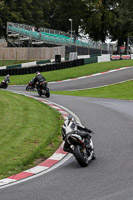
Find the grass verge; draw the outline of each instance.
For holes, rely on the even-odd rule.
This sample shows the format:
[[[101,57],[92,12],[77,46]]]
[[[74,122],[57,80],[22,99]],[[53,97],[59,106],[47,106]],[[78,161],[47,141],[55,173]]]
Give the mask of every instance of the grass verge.
[[[27,60],[29,61],[25,60],[0,60],[0,68],[2,66],[6,66],[18,64],[29,62],[33,62],[31,61]]]
[[[91,97],[104,98],[121,99],[129,100],[133,100],[133,81],[127,81],[125,82],[108,86],[102,87],[91,89],[84,90],[72,91],[57,91],[55,92],[51,91],[52,94],[68,95],[75,96],[82,96]]]
[[[1,112],[0,125],[0,136],[1,140],[0,141],[0,179],[20,172],[30,168],[36,165],[40,162],[44,160],[48,157],[53,154],[53,153],[58,147],[62,141],[61,136],[61,127],[63,123],[63,120],[61,116],[57,111],[42,103],[36,100],[31,99],[24,96],[11,93],[6,91],[0,90],[0,108]]]
[[[110,70],[127,66],[133,66],[133,60],[122,60],[120,61],[114,61],[110,62],[98,63],[89,64],[77,67],[70,68],[61,70],[58,70],[46,72],[42,72],[42,73],[48,82],[55,81],[64,80],[66,79],[79,77],[92,74],[98,73]],[[28,74],[26,75],[15,75],[10,77],[11,83],[9,84],[16,85],[25,85],[36,75],[34,74]],[[3,78],[4,77],[0,77],[0,82]]]

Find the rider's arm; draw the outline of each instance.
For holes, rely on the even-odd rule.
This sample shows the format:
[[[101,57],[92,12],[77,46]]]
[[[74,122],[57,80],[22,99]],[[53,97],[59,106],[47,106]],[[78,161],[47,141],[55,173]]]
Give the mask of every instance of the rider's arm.
[[[77,125],[78,130],[86,131],[87,132],[92,133],[92,131],[86,127],[78,124]]]

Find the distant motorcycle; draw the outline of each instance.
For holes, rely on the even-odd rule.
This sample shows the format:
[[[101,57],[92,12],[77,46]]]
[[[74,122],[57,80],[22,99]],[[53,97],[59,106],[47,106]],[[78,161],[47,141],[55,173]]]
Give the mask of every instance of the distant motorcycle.
[[[36,85],[37,91],[39,95],[40,96],[45,95],[48,99],[50,96],[50,89],[46,86],[48,85],[46,81],[44,81],[40,83],[37,82]]]
[[[7,80],[2,80],[1,85],[0,83],[0,88],[7,89],[9,81]]]
[[[35,88],[35,84],[34,86],[30,81],[26,87],[26,90],[29,91],[33,90],[34,92]]]
[[[87,166],[90,160],[94,160],[95,158],[93,143],[92,138],[90,138],[90,143],[88,144],[86,141],[86,139],[79,135],[80,134],[68,134],[66,137],[67,142],[72,145],[72,147],[74,151],[74,153],[73,154],[80,165],[80,166],[85,167]],[[89,147],[88,146],[89,144]]]
[[[26,90],[29,91],[31,90],[35,90],[35,87],[34,82],[35,76],[28,84],[26,87]]]

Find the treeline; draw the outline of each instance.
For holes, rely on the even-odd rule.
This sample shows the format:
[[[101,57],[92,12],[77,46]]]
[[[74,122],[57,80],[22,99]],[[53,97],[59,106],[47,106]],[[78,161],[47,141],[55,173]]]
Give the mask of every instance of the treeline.
[[[124,42],[127,42],[127,36],[133,36],[133,4],[132,0],[46,0],[48,1],[42,0],[0,0],[0,37],[6,36],[6,22],[13,22],[26,24],[33,25],[37,27],[45,27],[64,31],[68,32],[70,29],[70,23],[69,19],[72,19],[73,25],[73,29],[78,36],[79,32],[79,26],[84,30],[86,34],[88,33],[91,38],[96,41],[100,40],[104,42],[108,36],[113,40],[118,40],[119,45],[123,45]]]

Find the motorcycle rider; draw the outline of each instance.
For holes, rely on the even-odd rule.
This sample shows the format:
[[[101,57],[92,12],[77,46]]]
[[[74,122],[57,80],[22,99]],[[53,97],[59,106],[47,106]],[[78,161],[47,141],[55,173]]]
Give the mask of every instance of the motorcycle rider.
[[[35,86],[36,83],[40,83],[47,80],[44,78],[45,77],[41,75],[40,72],[36,72],[36,76],[34,77],[34,81],[33,81]]]
[[[10,83],[10,76],[11,75],[7,74],[4,79],[3,81],[6,83]]]
[[[36,85],[38,89],[39,87],[40,89],[40,83],[45,82],[45,86],[47,86],[47,84],[46,80],[42,74],[39,73],[41,72],[36,72],[36,75],[33,79],[33,85]]]
[[[90,145],[90,140],[91,136],[90,133],[93,134],[94,134],[93,131],[92,131],[89,129],[75,122],[74,118],[72,116],[68,116],[67,121],[66,119],[62,128],[62,135],[64,142],[63,150],[65,151],[73,154],[73,149],[72,149],[70,144],[67,142],[66,137],[67,134],[78,134],[82,137],[85,138],[86,143],[87,145],[85,146],[89,149],[92,149]]]

